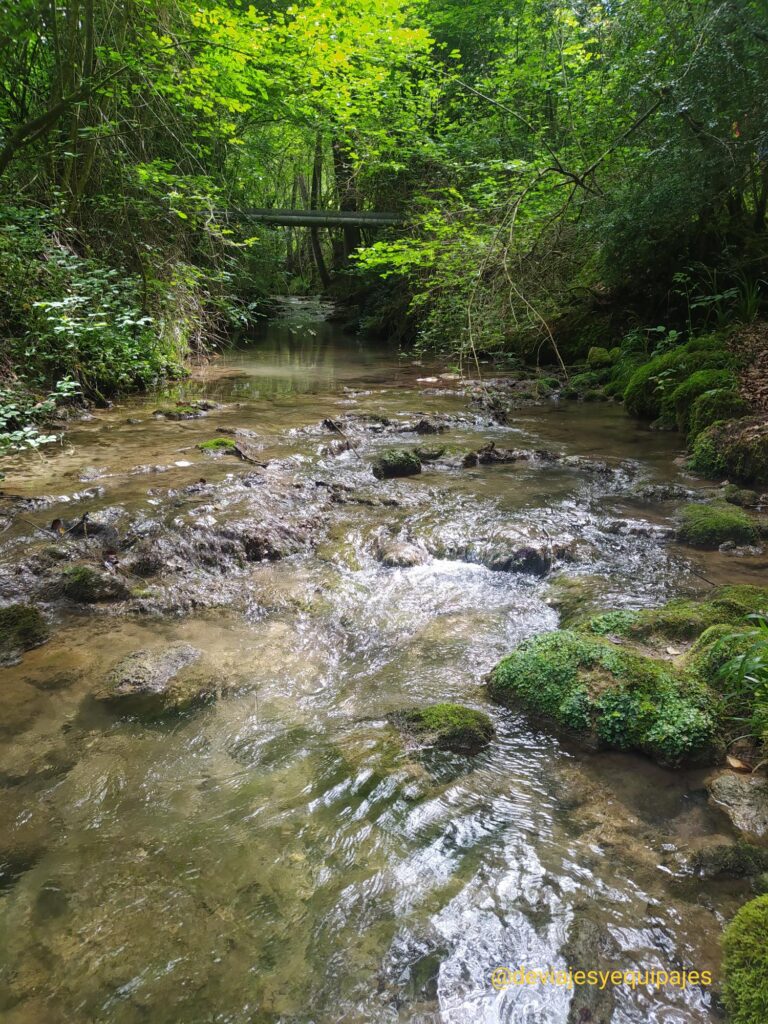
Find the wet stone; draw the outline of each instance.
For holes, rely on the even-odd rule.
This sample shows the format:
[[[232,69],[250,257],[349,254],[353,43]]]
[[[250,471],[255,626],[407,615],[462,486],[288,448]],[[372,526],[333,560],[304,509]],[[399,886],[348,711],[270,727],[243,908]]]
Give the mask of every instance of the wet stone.
[[[161,713],[185,708],[208,701],[216,690],[211,680],[203,681],[200,676],[184,671],[201,659],[201,652],[189,644],[174,643],[162,651],[141,650],[124,658],[110,673],[101,689],[95,693],[96,699],[117,709],[133,713]]]

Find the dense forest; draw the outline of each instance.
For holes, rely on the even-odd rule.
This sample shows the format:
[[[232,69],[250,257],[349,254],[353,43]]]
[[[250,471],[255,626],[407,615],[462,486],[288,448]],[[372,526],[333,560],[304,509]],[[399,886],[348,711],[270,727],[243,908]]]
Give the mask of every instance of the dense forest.
[[[544,400],[622,410],[654,438],[672,432],[681,446],[678,463],[714,488],[703,505],[688,492],[678,541],[702,550],[756,559],[768,534],[764,513],[768,486],[768,0],[254,0],[0,0],[0,456],[7,476],[11,458],[55,451],[68,422],[132,396],[167,390],[235,343],[250,339],[272,313],[275,296],[324,296],[345,329],[414,361],[440,358],[456,380],[516,374],[516,391],[484,392],[479,406],[508,427],[516,410]],[[688,602],[651,611],[619,607],[575,629],[550,630],[500,661],[487,685],[500,704],[517,701],[570,730],[597,714],[609,749],[638,751],[665,766],[727,762],[763,785],[768,724],[768,623],[758,590],[733,587],[706,605]],[[732,1024],[768,1022],[766,822],[759,841],[734,845],[721,872],[752,886],[725,937],[724,1007]],[[400,466],[376,463],[376,479],[414,476],[456,452],[422,446]],[[264,223],[248,211],[342,212],[345,225]],[[542,452],[496,449],[493,441],[465,457],[462,467],[542,460]],[[129,586],[105,598],[54,590],[55,601],[146,600],[144,570],[136,559]],[[586,670],[620,679],[620,692],[586,692],[579,681]],[[279,560],[285,552],[252,542],[241,562]],[[353,452],[355,423],[344,429],[330,422],[338,452]],[[234,440],[194,436],[217,455],[233,454]],[[544,517],[550,560],[540,573],[528,545],[523,570],[542,577],[555,563]],[[5,590],[0,596],[0,647],[19,624],[4,620]],[[76,539],[86,517],[73,525],[59,518],[57,538]],[[558,470],[599,471],[558,453]],[[446,424],[419,420],[413,432],[438,433]],[[44,572],[60,571],[46,547]],[[578,1021],[606,1021],[592,1007]],[[386,213],[383,226],[356,216]],[[287,521],[298,513],[286,488]],[[94,583],[81,565],[76,585]],[[276,1010],[270,1021],[300,1020]],[[353,499],[329,488],[339,506]]]

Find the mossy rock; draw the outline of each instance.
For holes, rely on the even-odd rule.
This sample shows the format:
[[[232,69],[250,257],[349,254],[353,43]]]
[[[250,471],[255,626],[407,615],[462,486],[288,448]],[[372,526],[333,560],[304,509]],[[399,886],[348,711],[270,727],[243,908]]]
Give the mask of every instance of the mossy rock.
[[[180,404],[168,407],[161,407],[154,411],[153,415],[174,421],[186,420],[200,418],[204,415],[205,410],[197,405],[185,404]]]
[[[699,397],[714,390],[735,390],[736,378],[732,371],[723,369],[703,369],[694,372],[680,383],[667,395],[661,399],[661,420],[668,425],[675,425],[683,434],[688,432],[692,407]]]
[[[620,610],[600,614],[578,624],[576,628],[580,631],[602,636],[615,635],[629,639],[644,642],[690,641],[700,637],[709,627],[724,626],[732,632],[734,626],[742,625],[747,615],[762,608],[768,608],[768,589],[747,585],[719,587],[704,600],[680,599],[669,602],[659,608],[633,611]]]
[[[600,346],[592,346],[589,350],[587,356],[587,365],[591,368],[597,368],[610,366],[613,360],[608,349]]]
[[[724,502],[716,502],[711,504],[689,505],[683,510],[678,535],[679,541],[694,547],[713,549],[728,541],[741,545],[755,544],[759,538],[757,527],[746,512]]]
[[[744,628],[729,624],[714,624],[704,630],[692,646],[685,659],[686,667],[700,678],[714,685],[723,666],[730,661],[743,654],[753,645],[754,641],[744,632]]]
[[[704,430],[716,422],[736,419],[748,415],[750,411],[749,405],[734,387],[726,387],[705,392],[698,396],[691,406],[687,426],[689,438],[694,439]]]
[[[86,565],[77,565],[66,569],[63,573],[60,582],[60,590],[62,595],[74,601],[87,604],[123,600],[130,596],[130,590],[121,579],[111,574],[98,571]]]
[[[697,851],[691,859],[691,866],[696,873],[708,879],[723,878],[744,878],[755,877],[768,870],[768,848],[757,846],[751,843],[741,841],[734,844],[722,844]]]
[[[414,450],[390,448],[383,451],[373,460],[372,469],[374,475],[378,480],[400,477],[407,477],[421,473],[421,462]]]
[[[768,895],[762,895],[743,906],[726,928],[723,941],[724,998],[729,1024],[765,1024],[768,1019],[768,906]]]
[[[489,691],[493,699],[510,706],[520,706],[557,728],[585,740],[588,745],[642,752],[665,765],[711,760],[719,746],[718,724],[712,694],[695,680],[676,673],[671,665],[636,653],[600,637],[565,629],[528,640],[496,666],[489,678]]]
[[[694,441],[692,456],[689,465],[691,469],[708,478],[727,477],[731,480],[746,484],[768,484],[768,416],[750,418],[734,419],[715,423],[700,433]]]
[[[561,389],[561,383],[559,379],[554,377],[542,377],[535,380],[536,389],[539,394],[548,395]]]
[[[422,445],[414,447],[414,452],[421,462],[432,462],[438,460],[447,454],[449,448],[445,445]]]
[[[49,629],[40,611],[32,605],[14,604],[0,608],[0,665],[7,665],[16,662],[22,652],[33,648],[45,642],[49,636]]]
[[[189,644],[178,642],[169,645],[161,651],[140,650],[122,659],[109,674],[101,687],[94,695],[96,699],[118,711],[150,717],[181,711],[211,701],[216,692],[214,681],[190,668],[201,658],[201,652]]]
[[[736,485],[728,484],[724,490],[723,496],[726,502],[744,508],[751,508],[757,506],[760,500],[759,495],[751,489],[741,488]]]
[[[224,453],[237,454],[237,445],[234,439],[222,437],[218,437],[199,443],[197,447],[200,451],[211,453]]]
[[[392,722],[403,731],[419,737],[421,741],[438,749],[467,754],[473,754],[485,747],[493,739],[495,732],[490,718],[484,713],[452,703],[442,703],[421,708],[398,712],[391,716]]]
[[[694,373],[704,370],[720,370],[730,368],[734,358],[724,349],[722,340],[716,337],[703,337],[694,339],[663,354],[655,356],[635,369],[630,377],[624,392],[624,403],[629,413],[640,418],[655,420],[662,414],[662,404],[671,384],[679,384]]]

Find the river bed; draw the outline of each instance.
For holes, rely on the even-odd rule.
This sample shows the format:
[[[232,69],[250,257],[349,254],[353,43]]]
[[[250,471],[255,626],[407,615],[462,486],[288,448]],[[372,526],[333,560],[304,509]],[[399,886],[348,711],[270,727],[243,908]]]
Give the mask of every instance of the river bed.
[[[577,752],[487,699],[482,680],[491,667],[523,638],[558,627],[557,580],[582,579],[584,607],[639,607],[706,590],[712,582],[759,582],[762,560],[686,552],[667,538],[676,503],[637,498],[644,485],[700,486],[680,465],[680,438],[641,428],[616,406],[542,401],[501,427],[472,407],[451,381],[419,382],[446,370],[445,364],[416,363],[344,334],[312,306],[294,302],[257,342],[214,361],[171,397],[219,403],[201,419],[170,421],[153,416],[159,396],[125,402],[72,427],[60,450],[7,463],[6,492],[21,497],[54,496],[6,527],[0,559],[9,575],[30,531],[44,531],[55,517],[118,506],[135,518],[174,502],[179,523],[225,521],[231,510],[228,480],[249,470],[230,455],[206,455],[196,444],[236,429],[250,430],[260,457],[312,496],[335,484],[357,497],[306,511],[322,523],[316,542],[282,559],[251,564],[225,577],[200,571],[159,598],[146,585],[146,605],[128,615],[56,606],[52,639],[0,673],[3,701],[0,812],[7,837],[1,901],[0,1008],[3,1021],[183,1024],[401,1024],[700,1024],[721,1019],[713,991],[699,986],[580,994],[550,985],[494,990],[490,973],[498,966],[711,970],[718,981],[721,927],[745,896],[741,883],[703,883],[685,869],[691,851],[732,836],[726,819],[708,805],[701,771],[665,771],[636,756]],[[608,462],[609,473],[535,462],[465,468],[435,462],[414,478],[378,482],[369,461],[383,445],[415,442],[412,434],[364,432],[355,450],[332,452],[321,421],[353,414],[405,422],[421,415],[459,417],[437,440],[463,450],[487,444],[550,450]],[[237,683],[212,705],[160,722],[115,715],[90,699],[95,686],[121,657],[141,648],[159,649],[176,640],[195,644],[216,677]],[[447,699],[490,713],[498,735],[477,757],[408,749],[386,720],[391,711]],[[533,526],[551,536],[572,538],[579,555],[545,575],[491,570],[482,555],[502,531]],[[381,535],[424,544],[431,556],[420,566],[387,568],[376,555]],[[91,497],[62,501],[90,487]]]

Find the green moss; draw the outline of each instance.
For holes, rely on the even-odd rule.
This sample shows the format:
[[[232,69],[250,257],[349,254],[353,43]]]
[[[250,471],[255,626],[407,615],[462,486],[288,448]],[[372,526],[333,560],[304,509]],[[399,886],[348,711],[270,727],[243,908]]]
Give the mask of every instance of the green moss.
[[[755,526],[749,516],[743,511],[725,503],[716,502],[711,504],[689,505],[683,511],[681,524],[678,536],[683,543],[702,548],[716,548],[724,542],[731,541],[737,544],[754,544],[758,539],[758,534]]]
[[[198,449],[205,452],[226,452],[235,453],[237,449],[236,442],[230,438],[219,437],[203,442],[197,445]]]
[[[374,476],[378,479],[385,479],[415,475],[421,473],[421,462],[418,456],[414,451],[406,449],[393,449],[383,450],[373,461],[372,469]]]
[[[624,401],[628,412],[641,418],[656,419],[661,415],[664,398],[669,394],[671,389],[696,372],[706,370],[727,369],[732,363],[732,356],[723,348],[721,339],[705,337],[693,339],[687,343],[661,355],[652,358],[635,369],[628,382],[624,392]]]
[[[549,394],[560,389],[561,387],[561,383],[559,379],[554,377],[543,377],[536,380],[536,387],[538,392],[542,394]]]
[[[416,446],[413,450],[421,462],[426,462],[435,461],[441,458],[447,453],[448,449],[446,445],[437,445],[431,446],[428,445],[424,446]]]
[[[584,734],[606,747],[642,751],[665,765],[710,757],[718,739],[713,699],[708,690],[691,679],[675,673],[669,663],[657,662],[596,636],[565,629],[527,641],[495,667],[489,679],[490,696],[504,704],[521,706],[563,728]]]
[[[590,368],[606,367],[610,365],[612,361],[611,355],[606,347],[594,346],[589,349],[587,356],[587,363]]]
[[[685,663],[688,669],[702,679],[714,684],[722,667],[729,661],[745,652],[754,643],[733,624],[716,624],[709,627],[702,632],[686,656]]]
[[[708,878],[743,878],[756,876],[768,870],[768,849],[756,846],[750,843],[742,841],[732,845],[723,844],[697,851],[691,859],[691,866],[699,874]]]
[[[31,605],[16,604],[0,608],[0,664],[15,659],[19,652],[38,646],[48,639],[49,631],[44,618],[38,609]]]
[[[768,416],[748,419],[738,419],[715,423],[701,432],[695,439],[692,456],[689,464],[691,469],[708,478],[727,477],[731,480],[747,484],[756,483],[768,483]]]
[[[461,753],[474,753],[488,744],[494,735],[494,729],[490,718],[481,712],[451,703],[442,703],[422,708],[397,713],[391,717],[395,724],[405,731],[421,735],[428,734],[432,746]]]
[[[768,589],[745,585],[721,587],[713,591],[706,600],[674,600],[659,608],[634,611],[612,611],[587,619],[575,627],[580,631],[600,636],[615,635],[638,641],[688,641],[697,638],[710,627],[724,625],[731,633],[734,626],[741,625],[748,614],[764,607],[768,608]]]
[[[741,488],[732,484],[727,484],[724,490],[724,498],[729,503],[741,507],[756,507],[759,503],[759,495],[753,490]]]
[[[179,403],[175,406],[158,408],[152,415],[161,416],[170,420],[179,420],[199,418],[203,415],[203,410],[197,406],[193,405]]]
[[[61,591],[64,596],[81,603],[96,603],[104,601],[119,600],[129,597],[129,591],[123,581],[116,577],[108,574],[99,572],[86,565],[77,565],[66,569],[62,575],[61,582]]]
[[[683,433],[688,433],[692,407],[699,397],[716,389],[729,391],[735,389],[736,379],[732,371],[720,369],[705,369],[694,372],[663,397],[661,403],[661,420],[670,425],[674,424]]]
[[[749,406],[734,387],[725,387],[705,392],[699,395],[691,405],[687,426],[689,438],[694,439],[704,430],[716,422],[742,417],[749,413]]]
[[[768,895],[762,895],[742,907],[725,930],[723,942],[724,958],[724,999],[730,1024],[764,1024],[768,1019],[768,934]]]

